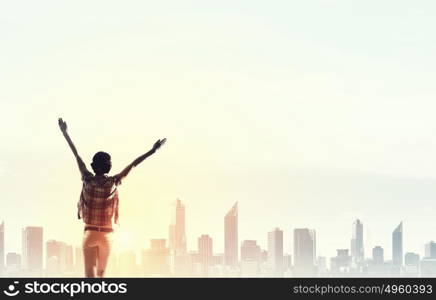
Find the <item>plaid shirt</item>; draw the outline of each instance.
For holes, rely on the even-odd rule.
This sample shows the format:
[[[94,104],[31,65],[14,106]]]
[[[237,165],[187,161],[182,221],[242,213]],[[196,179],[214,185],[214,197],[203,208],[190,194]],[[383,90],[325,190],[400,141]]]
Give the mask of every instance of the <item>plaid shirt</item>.
[[[89,172],[85,172],[82,177],[83,184],[79,202],[78,205],[78,219],[82,218],[85,223],[90,225],[103,226],[111,225],[112,216],[114,218],[114,222],[118,224],[118,203],[119,203],[117,187],[120,183],[118,176],[109,176],[105,175],[101,176],[96,176]]]

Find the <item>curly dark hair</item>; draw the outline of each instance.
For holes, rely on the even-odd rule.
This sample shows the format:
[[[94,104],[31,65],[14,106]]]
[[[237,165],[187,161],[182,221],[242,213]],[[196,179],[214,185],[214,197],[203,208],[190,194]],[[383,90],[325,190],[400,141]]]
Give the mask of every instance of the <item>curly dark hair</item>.
[[[91,166],[95,173],[96,174],[104,174],[108,173],[111,169],[111,157],[108,153],[101,151],[95,154],[92,161]]]

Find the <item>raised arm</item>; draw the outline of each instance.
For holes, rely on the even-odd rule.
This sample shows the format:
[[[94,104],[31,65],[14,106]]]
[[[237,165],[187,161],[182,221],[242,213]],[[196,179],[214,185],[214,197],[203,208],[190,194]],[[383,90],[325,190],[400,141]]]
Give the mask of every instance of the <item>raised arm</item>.
[[[63,119],[59,117],[58,122],[60,129],[68,143],[77,161],[79,169],[83,177],[86,173],[90,173],[87,169],[85,164],[79,155],[75,146],[68,134],[67,130],[67,126],[66,122],[62,120]]]
[[[166,138],[162,139],[160,139],[156,141],[151,150],[142,155],[137,158],[123,170],[123,171],[116,175],[118,182],[119,182],[128,175],[132,168],[136,167],[138,165],[142,162],[148,157],[155,153],[161,146],[165,144],[166,140]]]

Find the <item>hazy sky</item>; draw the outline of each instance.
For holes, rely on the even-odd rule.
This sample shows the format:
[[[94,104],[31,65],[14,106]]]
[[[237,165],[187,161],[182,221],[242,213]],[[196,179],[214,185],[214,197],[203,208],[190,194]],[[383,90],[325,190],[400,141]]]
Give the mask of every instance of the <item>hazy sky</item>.
[[[76,244],[80,243],[82,225],[76,218],[75,209],[81,186],[79,173],[72,155],[57,126],[57,117],[67,120],[70,134],[87,164],[95,152],[102,150],[112,153],[114,173],[149,149],[157,138],[168,137],[164,148],[132,172],[120,188],[121,205],[120,228],[126,247],[146,248],[150,238],[167,238],[171,205],[178,196],[186,204],[188,247],[195,250],[200,234],[211,234],[215,252],[223,252],[223,217],[236,200],[240,203],[240,239],[256,239],[266,249],[267,232],[277,226],[285,231],[285,252],[290,252],[292,228],[309,227],[317,230],[318,254],[332,256],[337,248],[350,248],[352,220],[359,217],[364,224],[366,255],[375,244],[385,247],[385,258],[391,258],[391,233],[400,221],[404,221],[404,250],[423,253],[424,243],[436,238],[436,140],[435,101],[436,3],[430,1],[383,1],[8,1],[0,4],[0,99],[3,114],[0,120],[0,178],[2,194],[0,218],[6,220],[8,251],[20,251],[20,228],[27,225],[44,225],[46,239],[53,238]]]

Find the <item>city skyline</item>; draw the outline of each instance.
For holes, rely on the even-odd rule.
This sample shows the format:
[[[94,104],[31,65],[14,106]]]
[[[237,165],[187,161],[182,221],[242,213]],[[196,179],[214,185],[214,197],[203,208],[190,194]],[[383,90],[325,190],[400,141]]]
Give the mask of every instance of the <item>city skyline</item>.
[[[114,251],[117,271],[116,276],[140,275],[140,270],[152,276],[218,276],[254,276],[360,276],[416,276],[420,274],[424,276],[436,276],[436,243],[432,241],[423,243],[425,254],[421,256],[412,252],[403,253],[403,221],[399,223],[392,232],[392,258],[386,257],[384,248],[378,244],[374,246],[370,254],[366,256],[362,251],[365,239],[363,231],[364,225],[360,219],[353,221],[352,225],[350,249],[338,248],[336,256],[328,257],[320,255],[321,249],[317,248],[317,238],[316,229],[302,228],[293,228],[293,249],[291,253],[284,251],[283,238],[285,231],[277,227],[270,231],[266,231],[267,248],[262,249],[256,240],[238,239],[238,203],[235,203],[223,218],[224,230],[223,238],[228,244],[222,253],[213,248],[214,238],[205,233],[196,238],[197,249],[186,249],[182,242],[177,248],[175,241],[171,242],[175,235],[170,229],[168,238],[150,239],[150,248],[141,248],[142,259],[133,250]],[[6,270],[11,270],[17,274],[22,270],[27,274],[53,276],[64,274],[79,276],[76,272],[83,269],[80,265],[80,261],[83,257],[79,246],[70,245],[62,241],[49,239],[44,242],[43,227],[27,226],[22,229],[22,253],[9,252],[1,254],[0,259],[5,261]],[[185,205],[178,198],[174,210],[180,232],[178,234],[180,241],[187,240],[184,234],[185,224]],[[5,225],[3,221],[0,227],[0,249],[4,249],[6,243],[2,236],[5,230]],[[218,265],[226,269],[217,269]]]
[[[183,254],[189,251],[184,243],[186,240],[186,236],[184,232],[185,226],[185,208],[180,199],[177,199],[175,209],[175,215],[182,220],[179,224],[181,224],[180,237],[182,237],[183,243],[181,244],[182,250],[176,248],[172,248],[171,244],[172,236],[171,228],[176,224],[169,224],[170,231],[167,239],[169,250],[175,250]],[[230,227],[232,242],[229,251],[236,251],[238,258],[240,254],[239,247],[243,247],[240,245],[233,248],[233,244],[237,244],[238,238],[237,230],[238,232],[238,203],[236,202],[224,217],[224,227],[229,224],[229,217],[233,218],[230,222]],[[403,252],[403,221],[392,231],[392,244],[397,246],[398,250],[395,250],[395,246],[392,247],[392,254],[391,259],[397,261],[396,263],[401,265],[403,260],[402,256]],[[362,249],[363,247],[363,224],[358,218],[352,223],[351,245],[349,249],[351,257],[355,258],[353,254],[353,248],[356,232],[355,230],[357,225],[359,229],[357,230]],[[28,231],[40,231],[42,227],[36,226],[27,226],[21,230],[22,234],[22,242],[21,247],[22,253],[26,253],[26,235]],[[5,227],[5,222],[3,221],[0,226],[0,255],[3,249],[4,257],[5,257],[7,253],[15,253],[8,251],[4,251],[5,247],[4,237]],[[308,236],[316,235],[315,230],[307,229],[292,229],[289,231],[294,231],[293,237],[294,241],[290,247],[295,251],[295,230],[300,231],[307,231]],[[277,231],[282,232],[281,239],[283,239],[283,231],[276,227],[273,232],[267,232],[269,236],[265,240],[265,249],[268,249],[270,242],[270,234],[271,234]],[[286,247],[281,240],[282,247],[286,253],[293,252],[285,249]],[[421,253],[427,253],[428,249],[423,247]],[[225,254],[226,251],[224,246],[221,252]],[[363,252],[360,255],[360,259],[364,258]],[[226,240],[226,235],[224,230],[224,240]],[[262,242],[256,240],[253,242],[257,243]],[[42,236],[42,232],[36,233]],[[209,236],[207,233],[201,235]],[[243,241],[245,242],[250,241],[245,239]],[[236,232],[236,236],[232,231]],[[49,239],[55,241],[56,239]],[[314,241],[316,242],[316,236]],[[378,247],[376,244],[374,247]]]

